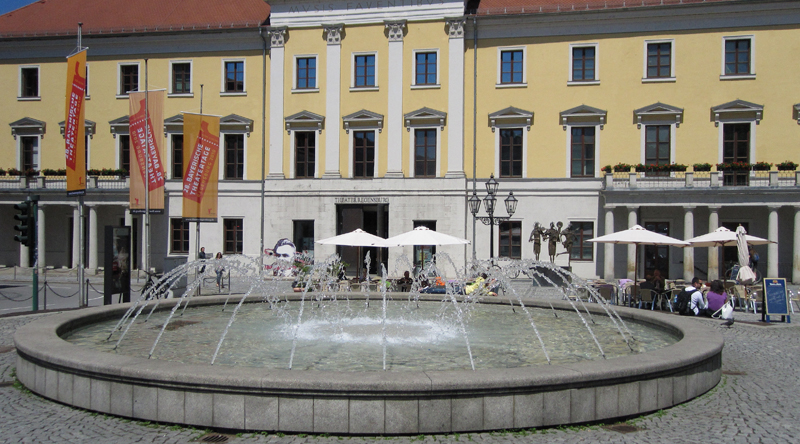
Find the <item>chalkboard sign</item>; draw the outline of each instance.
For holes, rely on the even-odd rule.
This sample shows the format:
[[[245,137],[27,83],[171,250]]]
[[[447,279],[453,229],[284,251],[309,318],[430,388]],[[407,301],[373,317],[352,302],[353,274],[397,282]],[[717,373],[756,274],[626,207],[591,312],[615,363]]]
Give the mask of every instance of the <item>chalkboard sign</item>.
[[[789,304],[786,285],[786,280],[783,278],[765,278],[763,281],[763,288],[765,297],[764,301],[765,303],[764,312],[767,316],[776,315],[786,316],[790,315],[789,308]]]

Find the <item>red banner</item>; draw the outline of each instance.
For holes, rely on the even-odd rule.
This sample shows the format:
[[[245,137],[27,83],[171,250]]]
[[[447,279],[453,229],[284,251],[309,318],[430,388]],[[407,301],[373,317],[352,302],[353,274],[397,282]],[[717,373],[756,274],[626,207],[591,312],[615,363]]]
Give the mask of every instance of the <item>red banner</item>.
[[[163,160],[163,111],[165,95],[165,90],[143,92],[129,92],[129,103],[130,164],[130,209],[132,213],[144,213],[148,206],[150,213],[164,213],[164,191],[165,177]]]
[[[164,186],[164,171],[159,152],[153,132],[153,125],[152,120],[149,115],[145,118],[145,100],[140,100],[140,110],[130,118],[130,132],[131,140],[143,182],[148,184],[148,190],[152,191]],[[149,168],[146,164],[147,160],[147,155],[149,155]],[[149,180],[145,175],[146,170],[149,174]],[[145,146],[147,146],[147,153],[145,153]],[[147,123],[145,126],[145,119]]]
[[[184,141],[183,160],[184,164],[183,195],[183,219],[193,222],[213,222],[217,221],[219,154],[220,145],[219,130],[219,116],[214,116],[184,113]]]
[[[86,183],[86,169],[84,105],[86,84],[85,72],[86,68],[86,49],[78,53],[68,57],[66,101],[66,114],[64,126],[66,167],[67,171],[67,195],[85,195]]]
[[[191,154],[190,161],[183,182],[183,193],[184,197],[200,203],[203,197],[219,152],[219,137],[209,133],[208,122],[203,121],[197,139],[195,147]]]

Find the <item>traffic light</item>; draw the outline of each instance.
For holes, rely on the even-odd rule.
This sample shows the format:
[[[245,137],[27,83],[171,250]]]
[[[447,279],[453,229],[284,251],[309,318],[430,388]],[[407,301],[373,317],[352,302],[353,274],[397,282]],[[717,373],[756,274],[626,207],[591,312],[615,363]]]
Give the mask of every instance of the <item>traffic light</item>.
[[[35,246],[36,242],[36,226],[34,201],[28,200],[14,205],[14,208],[21,213],[14,215],[14,219],[21,222],[15,226],[13,229],[20,232],[20,234],[14,236],[15,241],[19,242],[26,246],[31,247]]]

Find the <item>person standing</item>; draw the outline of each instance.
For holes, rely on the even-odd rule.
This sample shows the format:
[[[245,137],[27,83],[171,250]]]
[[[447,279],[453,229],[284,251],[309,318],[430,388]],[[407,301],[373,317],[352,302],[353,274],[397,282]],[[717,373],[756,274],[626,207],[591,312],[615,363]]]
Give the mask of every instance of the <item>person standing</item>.
[[[201,247],[199,252],[198,257],[199,260],[203,260],[207,259],[207,256],[204,247]],[[203,265],[200,270],[201,275],[205,270],[205,265]]]
[[[224,271],[225,271],[222,262],[223,257],[221,252],[218,252],[215,257],[215,262],[216,282],[218,286],[218,291],[224,288],[224,283],[222,279]]]

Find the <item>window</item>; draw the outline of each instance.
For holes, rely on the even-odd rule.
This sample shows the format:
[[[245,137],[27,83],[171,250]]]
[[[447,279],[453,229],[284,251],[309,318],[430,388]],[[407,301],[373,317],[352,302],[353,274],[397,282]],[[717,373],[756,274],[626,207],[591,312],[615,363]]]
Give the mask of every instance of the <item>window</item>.
[[[243,219],[223,219],[225,244],[224,249],[224,254],[241,254],[243,251]]]
[[[358,88],[369,87],[376,87],[376,73],[375,54],[369,55],[354,55],[354,87]]]
[[[20,67],[20,83],[19,98],[39,98],[39,66],[34,67]]]
[[[172,150],[172,179],[183,179],[183,150],[184,138],[183,134],[171,134]]]
[[[500,58],[501,58],[500,77],[500,84],[518,84],[524,82],[523,69],[524,56],[522,50],[509,50],[505,51],[501,51]]]
[[[570,224],[572,233],[575,235],[570,253],[570,260],[589,261],[593,261],[593,244],[587,240],[594,238],[594,222],[571,222]]]
[[[437,65],[438,54],[435,52],[419,52],[415,54],[415,70],[414,85],[438,85],[437,70],[438,63]]]
[[[416,273],[419,269],[425,266],[433,260],[436,253],[436,246],[425,246],[415,245],[413,248],[413,265]],[[421,220],[419,221],[413,221],[413,227],[415,228],[423,226],[435,231],[436,229],[436,220]]]
[[[599,76],[597,66],[597,45],[588,46],[584,45],[582,46],[571,46],[570,63],[570,81],[578,83],[595,82],[599,81]]]
[[[415,158],[414,177],[436,177],[436,160],[437,130],[433,129],[415,129],[414,135],[415,141]]]
[[[130,91],[138,91],[139,81],[139,64],[119,64],[119,87],[118,96],[127,96]]]
[[[223,87],[222,91],[225,93],[245,93],[244,61],[240,60],[235,61],[223,61],[224,76],[223,79]]]
[[[313,255],[314,249],[315,234],[314,233],[314,220],[295,220],[293,223],[293,242],[295,245],[298,252],[305,252]]]
[[[646,125],[645,136],[645,164],[652,165],[668,165],[672,162],[670,160],[671,144],[671,125]]]
[[[298,57],[296,60],[296,89],[316,89],[317,85],[316,78],[317,78],[316,57]]]
[[[500,177],[522,177],[523,163],[523,131],[520,127],[519,129],[500,129]]]
[[[20,167],[23,172],[31,169],[35,170],[39,170],[39,137],[33,136],[31,137],[20,137],[21,158]]]
[[[755,74],[751,64],[752,60],[752,38],[726,38],[724,41],[724,68],[723,75],[727,76],[748,75]]]
[[[650,79],[668,79],[673,77],[672,68],[672,42],[655,42],[653,43],[647,43],[646,68],[645,78]]]
[[[130,172],[130,139],[129,135],[123,135],[118,135],[119,147],[119,168],[126,171]]]
[[[225,152],[225,180],[242,180],[244,171],[244,136],[241,134],[224,134]]]
[[[595,177],[595,127],[571,127],[571,177]]]
[[[522,238],[521,234],[522,230],[521,226],[522,222],[520,221],[506,221],[499,224],[499,240],[498,244],[500,257],[507,257],[511,259],[522,259]]]
[[[354,155],[353,178],[370,178],[374,177],[375,144],[375,131],[354,131],[353,136]]]
[[[185,221],[181,218],[170,218],[170,231],[171,253],[178,254],[184,254],[189,252],[189,242],[190,238],[189,229],[189,222]]]
[[[295,138],[295,178],[315,178],[315,147],[316,133],[312,131],[302,132],[294,132]]]
[[[723,124],[723,163],[737,162],[750,163],[750,123]],[[723,183],[727,186],[746,186],[749,182],[749,171],[725,171],[723,174]]]
[[[189,62],[174,62],[170,64],[172,69],[171,86],[171,94],[192,94],[191,81],[192,64]]]

